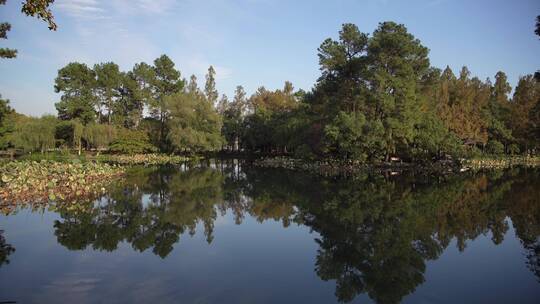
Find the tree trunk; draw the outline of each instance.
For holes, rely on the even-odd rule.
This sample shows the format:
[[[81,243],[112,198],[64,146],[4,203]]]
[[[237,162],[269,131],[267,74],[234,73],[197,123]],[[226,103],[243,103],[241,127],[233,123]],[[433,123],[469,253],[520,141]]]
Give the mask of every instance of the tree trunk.
[[[109,106],[108,113],[108,124],[111,125],[112,123],[112,100],[109,100],[109,104],[108,108]]]

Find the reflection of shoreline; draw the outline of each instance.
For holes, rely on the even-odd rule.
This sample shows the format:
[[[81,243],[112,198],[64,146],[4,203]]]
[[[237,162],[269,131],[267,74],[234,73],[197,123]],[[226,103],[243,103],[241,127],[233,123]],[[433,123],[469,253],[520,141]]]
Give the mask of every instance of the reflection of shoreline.
[[[320,236],[317,240],[319,247],[315,268],[320,279],[336,281],[336,295],[340,301],[351,301],[359,294],[366,293],[377,302],[398,302],[425,281],[426,260],[437,260],[455,237],[459,250],[465,250],[467,242],[489,232],[495,245],[501,243],[509,227],[508,218],[514,223],[516,232],[528,254],[529,268],[540,278],[538,271],[538,238],[540,234],[540,202],[537,196],[540,185],[539,172],[529,170],[450,177],[441,182],[429,183],[407,178],[395,179],[374,178],[367,176],[355,180],[323,178],[280,170],[245,168],[223,164],[214,164],[210,166],[178,171],[174,166],[158,169],[143,168],[131,173],[90,209],[83,212],[60,210],[61,220],[55,221],[54,228],[59,243],[71,250],[80,250],[90,246],[96,250],[115,251],[120,242],[128,242],[136,252],[151,249],[153,253],[163,258],[167,257],[184,234],[194,234],[198,225],[202,226],[207,242],[211,242],[220,216],[230,212],[236,224],[241,224],[245,217],[252,217],[258,221],[276,220],[286,227],[292,223],[306,225]]]

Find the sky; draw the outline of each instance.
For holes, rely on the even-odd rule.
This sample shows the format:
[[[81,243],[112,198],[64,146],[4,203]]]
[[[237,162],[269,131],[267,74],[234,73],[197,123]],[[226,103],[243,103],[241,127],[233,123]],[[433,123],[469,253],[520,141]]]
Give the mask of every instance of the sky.
[[[57,31],[49,31],[45,22],[20,14],[20,0],[8,0],[6,6],[0,6],[0,21],[13,24],[7,40],[0,40],[0,47],[18,48],[17,59],[0,59],[0,95],[11,100],[11,105],[19,112],[30,115],[55,114],[54,103],[59,101],[60,95],[54,92],[54,81],[58,70],[70,62],[82,62],[92,66],[97,63],[113,61],[123,70],[130,70],[136,62],[151,62],[162,54],[168,54],[186,79],[194,73],[203,87],[206,69],[212,64],[217,72],[217,89],[231,98],[237,85],[243,85],[249,95],[262,85],[271,90],[282,88],[285,81],[291,81],[297,89],[310,90],[320,74],[316,49],[327,37],[336,38],[342,23],[356,23],[362,32],[371,33],[381,21],[393,21],[404,24],[412,34],[430,49],[430,59],[433,66],[443,68],[449,65],[457,75],[462,66],[467,65],[472,74],[483,79],[494,76],[499,69],[506,73],[513,87],[520,77],[540,69],[540,40],[534,33],[535,17],[540,14],[540,1],[536,0],[325,0],[75,0],[56,0],[51,7],[58,27]]]

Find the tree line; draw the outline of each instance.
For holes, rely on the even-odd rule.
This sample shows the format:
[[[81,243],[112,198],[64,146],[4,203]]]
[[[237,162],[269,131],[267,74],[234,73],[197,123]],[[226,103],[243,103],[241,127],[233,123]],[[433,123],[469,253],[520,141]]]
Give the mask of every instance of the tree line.
[[[431,66],[428,55],[429,50],[402,25],[383,21],[371,35],[361,32],[355,24],[344,24],[337,40],[328,38],[317,48],[321,74],[311,91],[295,90],[291,82],[285,82],[283,89],[271,90],[261,87],[249,97],[242,86],[238,86],[232,99],[218,93],[215,80],[216,71],[210,67],[206,76],[204,88],[199,88],[194,74],[186,81],[169,56],[163,55],[150,64],[138,63],[129,71],[123,71],[113,62],[101,63],[91,67],[83,63],[73,62],[60,69],[53,88],[62,95],[56,106],[59,115],[34,118],[15,113],[4,99],[0,103],[0,143],[2,148],[18,148],[29,151],[44,151],[64,146],[79,149],[96,149],[127,153],[157,151],[169,153],[195,153],[211,151],[225,151],[293,155],[297,157],[318,158],[327,157],[368,161],[387,160],[394,156],[409,160],[420,160],[485,153],[496,154],[537,153],[540,142],[540,84],[533,74],[522,76],[513,92],[504,72],[497,72],[493,81],[472,76],[466,66],[456,73],[448,67],[443,70]]]

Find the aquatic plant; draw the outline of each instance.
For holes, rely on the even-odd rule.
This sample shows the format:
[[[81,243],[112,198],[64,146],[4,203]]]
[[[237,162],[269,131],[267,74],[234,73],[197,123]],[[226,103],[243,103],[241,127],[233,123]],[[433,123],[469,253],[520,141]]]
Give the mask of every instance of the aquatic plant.
[[[158,154],[136,154],[132,155],[103,155],[98,157],[98,160],[105,162],[114,164],[129,165],[157,165],[176,164],[183,163],[193,159],[183,156],[174,155]]]
[[[505,156],[503,157],[477,158],[464,160],[462,164],[464,168],[468,168],[476,170],[485,169],[503,169],[517,166],[530,167],[540,167],[540,157],[536,156],[513,156],[511,157]]]
[[[36,205],[43,205],[51,202],[58,203],[73,203],[95,197],[105,191],[105,185],[109,184],[112,178],[120,176],[124,171],[122,167],[102,163],[84,162],[64,163],[44,160],[39,162],[33,161],[16,161],[0,165],[0,207],[4,211],[8,211],[21,204]]]

